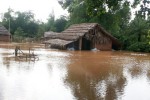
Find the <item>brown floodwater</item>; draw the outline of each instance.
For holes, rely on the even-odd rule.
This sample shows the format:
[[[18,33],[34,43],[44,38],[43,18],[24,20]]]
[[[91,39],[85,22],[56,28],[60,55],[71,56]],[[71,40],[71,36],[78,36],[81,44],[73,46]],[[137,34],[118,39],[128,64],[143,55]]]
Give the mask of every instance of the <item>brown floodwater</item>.
[[[18,44],[12,43],[14,44],[0,44],[0,100],[150,100],[150,54],[148,53],[122,52],[124,51],[112,51],[108,52],[102,51],[63,51],[47,49],[44,48],[44,45],[30,44]],[[14,55],[14,50],[15,46],[19,46],[24,52],[28,52],[28,48],[32,48],[33,52],[38,55],[39,59],[35,61],[15,58]]]

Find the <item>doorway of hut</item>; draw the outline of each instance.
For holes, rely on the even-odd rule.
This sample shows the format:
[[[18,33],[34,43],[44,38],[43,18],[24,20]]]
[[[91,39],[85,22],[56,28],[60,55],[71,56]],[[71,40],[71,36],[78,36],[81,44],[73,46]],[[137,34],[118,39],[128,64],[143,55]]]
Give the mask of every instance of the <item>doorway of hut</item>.
[[[91,50],[91,41],[86,39],[86,38],[83,37],[82,40],[82,50]]]

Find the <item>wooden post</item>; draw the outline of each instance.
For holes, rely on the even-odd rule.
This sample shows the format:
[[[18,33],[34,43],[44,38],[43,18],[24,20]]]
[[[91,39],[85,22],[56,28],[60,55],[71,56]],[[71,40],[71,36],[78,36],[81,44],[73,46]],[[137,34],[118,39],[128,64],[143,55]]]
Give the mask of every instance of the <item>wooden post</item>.
[[[82,50],[82,37],[80,37],[79,40],[79,50]]]
[[[45,49],[46,47],[46,42],[45,44]]]
[[[27,54],[26,56],[26,62],[27,60]]]
[[[16,45],[15,50],[15,56],[19,55],[18,54],[18,50]]]
[[[29,49],[29,56],[30,54],[30,47]]]
[[[18,56],[18,52],[19,48],[17,45],[15,48],[15,56]]]

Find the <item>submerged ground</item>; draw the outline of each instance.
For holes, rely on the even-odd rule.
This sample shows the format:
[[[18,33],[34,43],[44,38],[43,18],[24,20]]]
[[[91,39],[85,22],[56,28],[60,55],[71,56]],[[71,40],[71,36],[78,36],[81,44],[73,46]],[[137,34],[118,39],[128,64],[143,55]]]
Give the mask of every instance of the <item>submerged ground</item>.
[[[43,45],[35,44],[0,44],[0,100],[150,100],[150,94],[149,96],[150,86],[150,53],[140,53],[117,51],[111,52],[97,51],[99,52],[89,51],[61,51],[55,50],[45,49]],[[22,59],[18,59],[14,57],[14,50],[15,46],[20,46],[23,52],[28,52],[28,48],[31,47],[34,49],[34,53],[38,55],[39,60],[35,61],[27,61]]]

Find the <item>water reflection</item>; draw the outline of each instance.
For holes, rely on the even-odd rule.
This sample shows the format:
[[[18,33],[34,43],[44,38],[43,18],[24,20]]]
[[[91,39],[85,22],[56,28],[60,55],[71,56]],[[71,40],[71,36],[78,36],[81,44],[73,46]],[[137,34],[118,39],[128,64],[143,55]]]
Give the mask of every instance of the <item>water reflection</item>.
[[[74,61],[75,62],[71,63],[70,64],[68,67],[68,75],[66,79],[66,81],[68,84],[72,89],[74,93],[75,97],[77,97],[77,100],[99,100],[104,99],[109,100],[113,100],[118,98],[118,95],[122,95],[122,91],[124,87],[126,80],[123,76],[123,68],[118,66],[121,66],[119,65],[115,65],[112,63],[114,62],[109,59],[112,55],[110,52],[100,53],[96,53],[96,55],[100,55],[96,57],[94,53],[90,53],[89,51],[88,55],[83,55],[75,56],[76,54],[70,58],[70,59]],[[79,57],[80,56],[80,59],[78,59]]]
[[[147,77],[148,70],[150,67],[150,63],[149,54],[139,54],[137,53],[136,55],[132,55],[132,54],[131,52],[131,56],[126,56],[126,58],[123,65],[124,69],[124,76],[127,77],[127,79],[126,77],[128,83],[127,84],[124,90],[124,96],[122,98],[123,100],[127,100],[133,98],[131,99],[138,100],[149,100],[150,98],[149,94],[148,93],[149,89],[150,91],[150,83],[149,85],[150,80],[147,79],[148,75]]]
[[[67,88],[63,82],[63,80],[66,75],[65,66],[67,66],[67,62],[68,62],[67,58],[66,58],[68,54],[67,53],[52,51],[50,52],[46,50],[42,49],[35,49],[35,53],[39,55],[40,56],[40,60],[36,62],[20,61],[14,59],[14,57],[9,54],[5,55],[5,51],[4,49],[0,49],[1,53],[0,54],[0,61],[2,66],[0,66],[0,100],[60,100],[64,99],[63,100],[67,99],[70,100],[74,98],[71,94],[71,93],[70,89],[67,89]],[[6,66],[9,65],[9,68]]]
[[[15,46],[8,47],[3,45],[0,49],[0,100],[150,100],[149,92],[150,90],[150,54],[141,53],[123,52],[101,52],[79,51],[61,51],[45,49],[41,46],[35,45],[30,45],[30,47],[33,46],[34,51],[39,57],[39,61],[34,62],[24,61],[19,61],[14,58],[13,52]],[[24,51],[27,51],[28,46],[23,44],[22,47]]]

